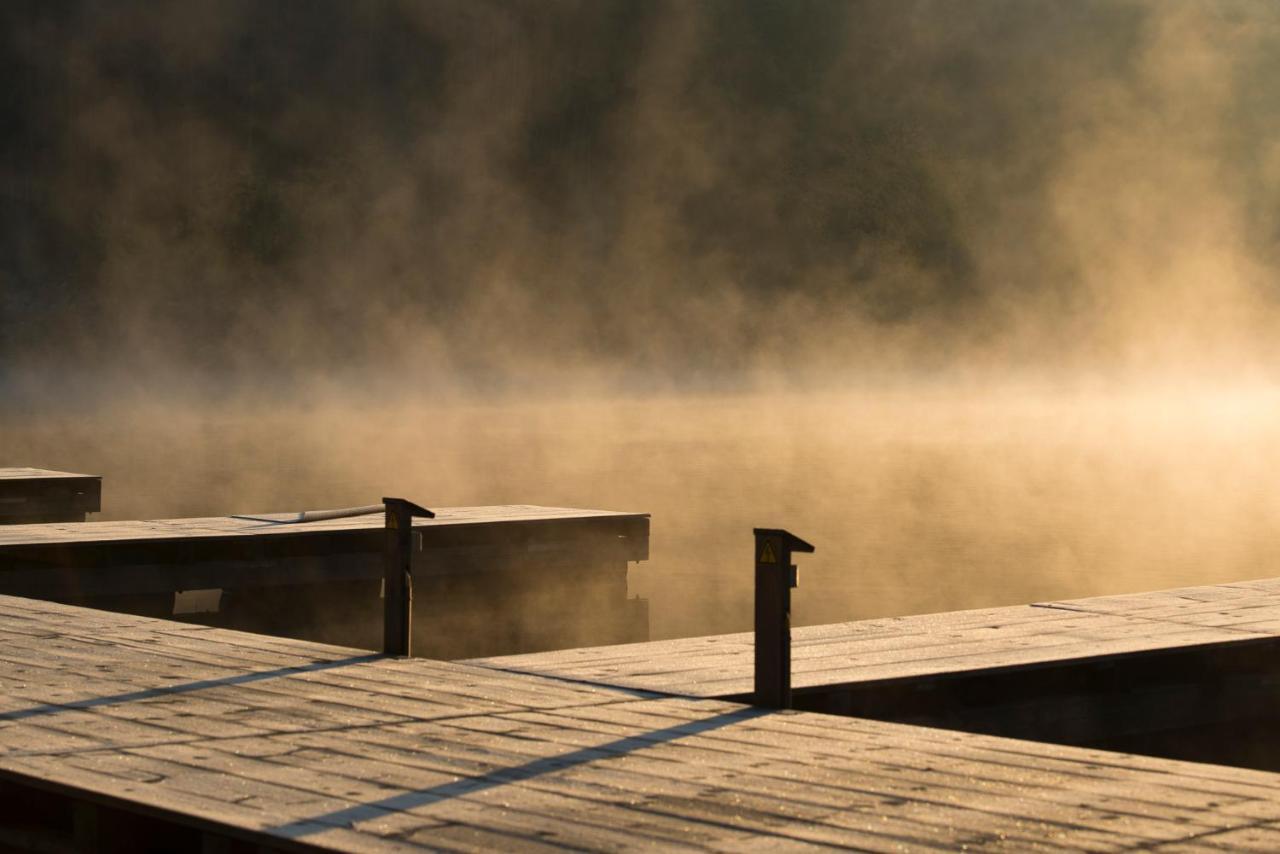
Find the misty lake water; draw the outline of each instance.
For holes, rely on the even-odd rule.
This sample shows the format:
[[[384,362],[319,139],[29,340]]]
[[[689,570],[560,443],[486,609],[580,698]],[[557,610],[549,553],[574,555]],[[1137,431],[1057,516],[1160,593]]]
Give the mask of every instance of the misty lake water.
[[[398,493],[428,506],[521,503],[651,512],[652,558],[630,571],[631,592],[650,598],[654,638],[743,630],[750,626],[751,527],[786,527],[818,546],[802,559],[793,620],[809,624],[1280,575],[1280,395],[1260,389],[1086,393],[932,390],[799,396],[757,395],[537,402],[355,404],[334,402],[281,406],[122,406],[90,413],[0,418],[0,463],[82,471],[104,475],[104,518],[156,518],[359,505]]]

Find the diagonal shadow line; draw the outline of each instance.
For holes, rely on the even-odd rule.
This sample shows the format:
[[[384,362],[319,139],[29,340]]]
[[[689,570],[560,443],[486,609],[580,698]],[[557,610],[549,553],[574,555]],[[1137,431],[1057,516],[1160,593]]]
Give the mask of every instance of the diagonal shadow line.
[[[771,709],[740,708],[700,720],[683,722],[669,727],[622,738],[603,744],[534,760],[522,765],[496,769],[478,777],[470,777],[421,790],[412,791],[314,816],[306,817],[268,829],[287,838],[300,838],[339,826],[349,827],[356,822],[383,817],[387,811],[403,811],[513,783],[603,759],[610,759],[660,744],[721,728],[730,724],[773,713]]]
[[[726,699],[721,697],[706,697],[669,690],[636,687],[597,679],[570,676],[564,674],[488,664],[478,664],[473,660],[464,660],[456,663],[465,664],[501,673],[554,681],[572,685],[582,685],[595,688],[603,688],[613,692],[625,694],[640,699],[661,699],[675,697],[684,697],[694,699]]]
[[[378,660],[385,657],[380,652],[328,661],[315,662],[308,665],[296,665],[217,678],[177,684],[94,698],[57,704],[46,704],[8,712],[0,713],[0,721],[13,721],[53,714],[70,710],[80,710],[120,704],[177,694],[184,694],[211,688],[246,684],[294,674],[327,670]]]

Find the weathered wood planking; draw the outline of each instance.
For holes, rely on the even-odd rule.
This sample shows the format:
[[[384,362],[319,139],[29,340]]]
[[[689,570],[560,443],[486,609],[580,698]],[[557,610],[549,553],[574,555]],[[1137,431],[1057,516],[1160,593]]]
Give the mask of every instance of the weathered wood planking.
[[[101,476],[27,468],[0,468],[0,524],[44,523],[49,522],[83,522],[87,514],[101,510]]]
[[[372,648],[381,644],[380,582],[383,574],[384,520],[380,514],[296,524],[231,517],[12,526],[0,529],[0,592],[156,617],[183,613],[175,593],[206,590],[217,611],[193,610],[184,618],[220,626]],[[415,518],[415,650],[430,657],[455,658],[648,639],[647,601],[627,596],[628,563],[648,558],[648,514],[513,505],[490,507],[437,508],[435,519]]]
[[[0,776],[5,814],[0,842],[14,847],[53,835],[115,827],[153,835],[167,829],[175,845],[222,850],[241,842],[288,850],[311,847],[342,851],[564,849],[794,850],[838,846],[875,850],[989,848],[1024,850],[1213,850],[1280,847],[1280,775],[1123,755],[807,713],[771,713],[721,701],[667,697],[461,664],[376,658],[356,651],[0,596]],[[72,802],[72,810],[34,809],[42,797]]]
[[[95,478],[98,476],[25,467],[0,467],[0,480],[65,479],[70,478],[74,479]]]
[[[793,683],[798,689],[1057,663],[1075,660],[1280,637],[1280,578],[1229,584],[1028,605],[869,620],[792,629]],[[752,691],[752,634],[733,634],[483,659],[473,663],[502,669],[700,697],[730,697]]]
[[[309,536],[336,532],[380,530],[385,525],[380,514],[293,524],[283,522],[294,514],[252,514],[259,517],[279,517],[282,522],[267,522],[231,516],[156,520],[94,522],[83,525],[17,525],[0,529],[0,549],[42,545],[99,545],[113,543],[147,543],[165,540],[203,541],[242,537],[282,537]],[[422,531],[465,526],[581,520],[648,520],[648,514],[519,505],[434,508],[435,519],[415,518],[414,529]]]

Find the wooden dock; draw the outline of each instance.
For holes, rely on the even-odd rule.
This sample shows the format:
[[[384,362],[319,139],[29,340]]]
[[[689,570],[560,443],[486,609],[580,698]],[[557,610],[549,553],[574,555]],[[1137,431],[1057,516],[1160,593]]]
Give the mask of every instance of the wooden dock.
[[[19,850],[133,851],[142,839],[159,850],[256,851],[550,850],[803,850],[838,847],[880,851],[943,849],[1215,851],[1280,849],[1280,775],[804,712],[769,712],[721,700],[672,696],[471,664],[377,658],[356,650],[0,596],[0,826],[0,845]]]
[[[0,468],[0,525],[53,522],[84,522],[88,513],[99,512],[101,508],[101,476],[27,468]]]
[[[792,629],[792,666],[796,708],[1082,745],[1120,747],[1182,758],[1212,758],[1280,770],[1280,743],[1266,735],[1280,711],[1280,578],[1231,584],[938,614],[870,620]],[[510,671],[694,697],[748,700],[752,690],[753,642],[751,633],[736,634],[485,659],[471,663]]]
[[[172,616],[213,625],[371,648],[381,645],[380,585],[383,573],[384,520],[381,514],[290,524],[291,514],[268,514],[250,518],[232,517],[5,526],[0,529],[0,592],[147,616]],[[647,602],[627,596],[628,564],[648,558],[649,517],[645,514],[516,505],[491,507],[435,508],[436,518],[415,518],[415,648],[430,657],[447,658],[648,639]]]
[[[985,609],[875,619],[792,629],[793,684],[798,691],[837,685],[1024,666],[1255,638],[1271,638],[1280,633],[1280,578],[1230,584]],[[472,663],[535,674],[699,697],[728,697],[748,694],[752,688],[752,633],[740,633],[482,659]]]

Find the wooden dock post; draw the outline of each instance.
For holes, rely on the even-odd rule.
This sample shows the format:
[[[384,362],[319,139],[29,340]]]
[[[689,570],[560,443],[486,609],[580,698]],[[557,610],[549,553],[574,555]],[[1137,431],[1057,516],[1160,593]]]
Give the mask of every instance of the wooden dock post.
[[[434,519],[434,513],[404,499],[383,497],[385,515],[384,572],[384,629],[383,652],[388,655],[411,657],[412,625],[412,520],[415,515]]]
[[[796,567],[791,563],[792,552],[814,553],[815,547],[783,529],[758,529],[754,530],[755,540],[754,671],[754,705],[782,709],[791,708],[790,591],[797,583]]]

